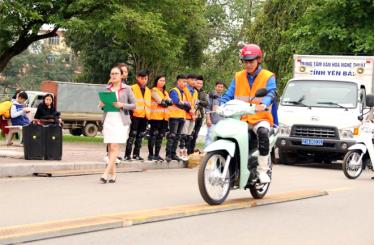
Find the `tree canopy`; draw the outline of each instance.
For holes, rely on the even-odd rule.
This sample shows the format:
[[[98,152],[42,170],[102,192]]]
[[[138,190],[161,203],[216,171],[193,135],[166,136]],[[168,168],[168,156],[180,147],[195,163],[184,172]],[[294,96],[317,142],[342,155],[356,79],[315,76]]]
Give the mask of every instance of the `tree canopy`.
[[[58,0],[40,0],[36,1],[22,0],[8,0],[0,2],[0,73],[12,58],[26,50],[32,43],[42,39],[55,36],[59,27],[64,27],[69,26],[70,21],[74,19],[79,19],[84,20],[91,16],[95,16],[99,18],[110,8],[115,1],[107,0],[100,1],[84,0],[79,0],[75,1],[71,0],[62,1]],[[47,33],[40,33],[40,29],[45,24],[51,24],[55,27]]]
[[[291,78],[292,74],[292,60],[293,54],[308,54],[312,55],[316,54],[335,55],[373,55],[374,37],[373,29],[374,13],[373,0],[320,0],[316,1],[300,0],[270,0],[265,2],[261,12],[257,16],[254,24],[247,38],[248,41],[258,43],[262,47],[265,52],[265,64],[272,71],[276,73],[280,90],[284,87],[287,80]]]
[[[72,21],[67,34],[68,42],[80,55],[85,66],[84,75],[80,79],[100,83],[107,79],[109,68],[120,61],[129,65],[136,72],[142,69],[148,69],[151,75],[161,73],[174,74],[180,70],[191,69],[201,67],[203,50],[207,46],[206,31],[206,19],[204,18],[205,6],[204,2],[199,0],[185,1],[162,0],[158,1],[144,1],[127,1],[112,9],[112,14],[104,19],[94,21],[90,20],[84,21]]]
[[[280,91],[292,74],[292,57],[293,53],[306,54],[351,55],[373,55],[374,35],[373,15],[374,7],[372,0],[318,0],[314,1],[304,0],[191,0],[187,1],[165,0],[154,1],[140,0],[105,0],[101,1],[85,0],[38,0],[34,1],[22,0],[0,1],[0,71],[9,76],[26,65],[20,63],[32,63],[32,54],[28,52],[11,64],[10,60],[24,51],[37,40],[54,36],[59,28],[64,28],[68,43],[80,58],[84,70],[79,81],[102,83],[107,80],[109,68],[119,62],[124,62],[129,65],[133,73],[141,69],[148,69],[152,76],[161,73],[166,73],[171,81],[176,74],[182,72],[194,72],[203,74],[210,85],[217,80],[223,80],[228,84],[236,71],[242,68],[239,58],[240,43],[258,43],[266,54],[262,65],[276,74]],[[39,33],[43,24],[50,24],[53,28],[46,33]],[[9,68],[3,70],[9,62]],[[40,72],[41,80],[45,79]],[[46,63],[40,62],[41,67]]]

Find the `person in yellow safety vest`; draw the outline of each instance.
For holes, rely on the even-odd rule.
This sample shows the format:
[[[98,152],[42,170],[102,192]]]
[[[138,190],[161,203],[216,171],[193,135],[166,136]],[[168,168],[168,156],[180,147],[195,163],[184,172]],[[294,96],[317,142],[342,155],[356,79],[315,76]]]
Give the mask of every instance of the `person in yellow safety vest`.
[[[169,131],[167,144],[166,151],[166,161],[169,162],[172,160],[177,160],[177,161],[181,160],[176,153],[177,146],[181,136],[181,132],[183,128],[185,122],[186,112],[189,112],[191,109],[191,105],[187,100],[184,91],[185,86],[186,88],[187,79],[187,75],[177,75],[177,86],[170,90],[169,95],[173,103],[173,105],[169,107]],[[183,149],[183,145],[180,145],[180,149]]]
[[[136,108],[133,110],[131,118],[131,125],[128,139],[126,145],[125,156],[125,160],[131,161],[131,155],[133,143],[134,143],[133,158],[135,160],[141,161],[145,160],[140,156],[140,151],[142,143],[142,139],[145,133],[148,122],[150,118],[151,97],[151,93],[150,89],[146,86],[148,81],[148,72],[143,70],[138,72],[136,77],[137,83],[131,86],[133,92],[136,100]]]
[[[260,183],[269,183],[270,179],[268,172],[269,168],[268,164],[269,156],[269,135],[270,127],[273,126],[273,117],[271,113],[271,109],[267,111],[264,109],[271,107],[272,104],[276,96],[276,80],[274,74],[271,72],[262,68],[260,64],[262,60],[262,51],[258,45],[254,44],[245,44],[241,51],[241,59],[244,65],[244,70],[237,72],[234,79],[230,85],[227,91],[221,98],[221,105],[232,99],[239,99],[250,103],[250,99],[255,96],[256,91],[261,88],[266,88],[268,92],[267,95],[262,98],[256,98],[251,102],[256,104],[256,114],[243,117],[242,120],[248,122],[249,126],[258,137],[258,147],[259,151],[258,164],[257,170]]]
[[[151,101],[150,126],[150,134],[148,142],[148,149],[149,151],[148,160],[153,161],[164,161],[164,159],[159,155],[163,138],[165,134],[168,127],[168,120],[169,116],[168,111],[168,107],[172,105],[172,101],[169,97],[169,95],[165,88],[166,79],[165,75],[158,75],[155,80],[153,86],[151,90]]]
[[[188,74],[187,77],[187,85],[184,89],[184,92],[188,102],[190,103],[191,107],[190,111],[186,111],[186,119],[181,134],[181,141],[180,146],[184,147],[183,148],[180,152],[180,157],[185,161],[188,159],[187,148],[191,144],[192,138],[192,134],[194,129],[196,117],[195,111],[196,107],[196,104],[198,100],[198,92],[195,88],[197,75],[193,74]]]

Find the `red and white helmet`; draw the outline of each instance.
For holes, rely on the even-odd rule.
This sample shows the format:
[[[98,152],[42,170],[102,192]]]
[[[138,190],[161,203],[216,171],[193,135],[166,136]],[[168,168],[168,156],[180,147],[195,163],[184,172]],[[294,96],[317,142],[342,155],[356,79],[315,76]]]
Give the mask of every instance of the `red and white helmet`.
[[[263,54],[262,55],[262,51],[258,45],[254,44],[245,44],[241,51],[241,59],[245,61],[248,61],[253,60],[257,58],[260,58],[259,62],[261,62]]]

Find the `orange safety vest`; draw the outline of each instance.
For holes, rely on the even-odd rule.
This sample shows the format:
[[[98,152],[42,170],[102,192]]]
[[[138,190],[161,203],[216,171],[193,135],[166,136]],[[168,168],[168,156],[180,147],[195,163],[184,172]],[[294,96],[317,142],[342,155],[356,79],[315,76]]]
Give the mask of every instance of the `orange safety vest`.
[[[186,86],[183,91],[186,96],[188,102],[190,103],[191,107],[191,108],[195,108],[196,101],[198,100],[198,93],[196,89],[194,89],[193,96],[190,92],[187,86]],[[187,120],[191,120],[192,119],[192,115],[188,112],[185,111]]]
[[[185,110],[178,108],[174,103],[173,105],[169,107],[169,118],[181,118],[185,119],[186,114],[185,111]],[[171,91],[174,90],[176,91],[178,95],[179,101],[183,102],[186,101],[186,97],[185,93],[181,94],[180,90],[176,87],[171,90]]]
[[[261,88],[266,88],[267,82],[272,75],[273,77],[273,73],[267,70],[262,69],[258,74],[255,79],[251,89],[249,83],[247,76],[247,71],[245,70],[236,73],[235,78],[235,89],[234,98],[240,100],[250,103],[250,99],[255,96],[256,91]],[[269,111],[259,112],[253,115],[249,115],[243,116],[241,120],[247,122],[252,125],[254,125],[260,121],[268,121],[272,127],[273,123],[273,119],[271,111],[271,108],[269,108]],[[262,98],[253,99],[251,103],[256,104],[260,104]]]
[[[134,117],[150,119],[151,96],[151,94],[150,90],[146,85],[144,95],[143,97],[141,89],[138,83],[131,86],[132,89],[135,97],[136,103],[136,107],[133,111],[133,115]]]
[[[168,114],[168,107],[163,107],[159,105],[155,99],[151,98],[151,106],[150,119],[153,120],[168,120],[169,115]],[[164,91],[164,93],[157,88],[158,87],[153,87],[155,88],[152,88],[152,92],[156,91],[162,100],[164,100],[169,99],[169,95],[167,91]]]

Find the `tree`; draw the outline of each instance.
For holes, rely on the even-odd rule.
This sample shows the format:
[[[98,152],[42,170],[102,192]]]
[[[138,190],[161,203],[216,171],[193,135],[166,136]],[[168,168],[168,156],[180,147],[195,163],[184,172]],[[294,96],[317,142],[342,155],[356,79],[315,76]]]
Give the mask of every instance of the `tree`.
[[[368,55],[373,55],[373,41],[374,37],[373,30],[373,1],[369,0],[320,0],[316,1],[300,0],[270,0],[265,2],[261,12],[259,12],[247,38],[260,45],[265,52],[264,62],[267,67],[276,74],[278,83],[280,93],[287,82],[292,76],[293,64],[293,54],[315,54],[338,55],[342,54],[355,55],[361,54]]]
[[[14,88],[18,87],[29,90],[39,90],[41,81],[46,80],[54,80],[70,82],[75,81],[76,76],[75,71],[78,65],[78,59],[70,51],[61,51],[58,53],[54,53],[51,48],[42,46],[36,48],[34,47],[41,45],[37,42],[32,44],[32,48],[25,51],[11,60],[3,71],[6,79],[3,83],[3,85]]]
[[[74,0],[67,0],[63,1],[59,0],[40,0],[36,1],[22,0],[8,0],[1,1],[0,8],[0,71],[1,73],[11,59],[25,50],[34,42],[46,38],[56,36],[58,28],[67,26],[74,19],[84,20],[91,16],[98,18],[104,18],[110,13],[109,9],[115,1],[107,0],[100,1],[82,0],[72,1]],[[43,24],[50,24],[55,25],[53,29],[46,33],[40,34],[39,31]]]
[[[309,6],[299,22],[293,24],[289,30],[285,33],[293,43],[292,47],[300,52],[306,52],[318,54],[328,54],[373,55],[374,49],[374,2],[371,0],[319,0],[313,5]]]
[[[110,17],[96,22],[88,21],[82,21],[72,22],[68,30],[67,37],[69,45],[79,54],[84,64],[84,73],[80,80],[101,83],[107,80],[109,68],[119,62],[125,62],[136,72],[142,69],[148,69],[152,76],[158,73],[166,73],[171,76],[182,70],[197,68],[202,64],[202,51],[207,45],[205,31],[206,21],[204,17],[205,7],[204,1],[199,0],[185,1],[162,0],[158,1],[126,1],[116,7]]]
[[[224,81],[228,84],[233,78],[235,72],[241,69],[242,66],[239,59],[239,51],[243,42],[247,41],[246,37],[254,20],[254,18],[262,5],[263,0],[236,0],[232,1],[218,0],[210,0],[207,4],[206,18],[207,18],[209,24],[208,33],[209,46],[205,53],[203,65],[197,72],[204,75],[206,81],[206,88],[210,89],[214,87],[215,81],[220,80]]]

